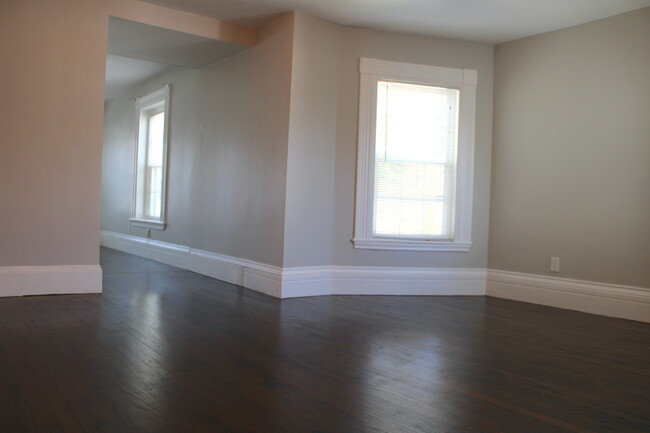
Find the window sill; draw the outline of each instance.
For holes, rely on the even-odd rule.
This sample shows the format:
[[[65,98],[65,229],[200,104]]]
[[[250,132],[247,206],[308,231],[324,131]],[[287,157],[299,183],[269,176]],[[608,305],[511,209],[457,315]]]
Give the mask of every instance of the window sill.
[[[166,223],[159,221],[142,219],[132,218],[128,218],[132,226],[152,229],[159,230],[164,230],[166,227]]]
[[[447,251],[466,252],[471,250],[472,242],[448,241],[435,241],[415,240],[393,239],[352,239],[355,248],[360,249],[385,250],[420,251]]]

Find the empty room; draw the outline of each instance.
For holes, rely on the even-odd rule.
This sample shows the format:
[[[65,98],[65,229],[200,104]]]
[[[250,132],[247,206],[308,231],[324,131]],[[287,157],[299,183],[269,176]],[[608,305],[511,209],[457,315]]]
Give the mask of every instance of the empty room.
[[[0,0],[0,367],[0,433],[8,432],[453,433],[650,432],[650,0],[379,0],[375,1],[259,0]]]

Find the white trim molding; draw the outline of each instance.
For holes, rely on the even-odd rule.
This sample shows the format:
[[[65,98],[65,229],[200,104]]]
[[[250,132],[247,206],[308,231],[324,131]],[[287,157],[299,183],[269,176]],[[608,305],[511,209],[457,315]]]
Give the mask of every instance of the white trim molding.
[[[355,248],[367,249],[388,250],[424,251],[470,251],[472,242],[438,241],[414,240],[381,238],[367,239],[357,239],[353,239]]]
[[[486,273],[484,269],[401,268],[371,267],[353,267],[331,266],[282,268],[248,260],[195,249],[188,247],[107,231],[101,231],[101,245],[134,254],[241,286],[278,298],[335,295],[485,295]]]
[[[63,294],[85,294],[102,292],[102,271],[100,265],[72,265],[70,266],[36,266],[0,267],[0,297]]]
[[[324,295],[391,295],[414,296],[459,295],[480,296],[485,295],[486,273],[484,269],[442,268],[364,267],[326,266],[320,267],[284,268],[282,274],[282,291],[283,297],[315,296]]]
[[[166,226],[166,222],[133,218],[129,218],[132,227],[137,227],[146,228],[158,230],[164,230]]]
[[[326,266],[284,268],[173,244],[107,231],[101,231],[101,245],[134,254],[254,290],[278,298],[289,298],[334,295],[418,295],[423,296],[450,295],[489,296],[620,318],[650,322],[650,289],[504,271],[472,268],[429,268]],[[0,283],[3,282],[2,268],[0,268]]]
[[[281,297],[281,269],[275,266],[183,246],[109,231],[101,231],[100,242],[103,246],[126,252],[188,270],[227,282],[245,287],[276,297]]]
[[[468,252],[472,245],[471,239],[474,165],[476,91],[478,76],[476,70],[450,68],[379,60],[370,58],[361,58],[359,68],[360,73],[359,114],[355,216],[353,244],[355,248],[364,249],[391,250]],[[451,88],[459,90],[458,135],[454,207],[452,239],[423,239],[419,237],[397,236],[380,236],[373,233],[373,222],[375,187],[375,145],[377,102],[377,85],[382,80]]]
[[[646,322],[650,322],[650,288],[643,288],[586,281],[497,270],[489,270],[487,274],[487,296],[514,300],[607,316]]]
[[[332,267],[332,294],[337,295],[422,295],[431,296],[438,295],[442,296],[457,295],[480,296],[485,295],[486,270],[482,269],[466,268],[405,268],[383,267]]]

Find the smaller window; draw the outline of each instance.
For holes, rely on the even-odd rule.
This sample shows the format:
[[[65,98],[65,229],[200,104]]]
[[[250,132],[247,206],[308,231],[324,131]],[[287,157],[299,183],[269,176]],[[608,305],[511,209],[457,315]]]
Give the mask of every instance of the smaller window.
[[[165,225],[166,174],[169,113],[169,85],[159,90],[136,100],[137,130],[133,203],[133,209],[131,221],[134,225],[144,226],[149,228],[164,229]]]

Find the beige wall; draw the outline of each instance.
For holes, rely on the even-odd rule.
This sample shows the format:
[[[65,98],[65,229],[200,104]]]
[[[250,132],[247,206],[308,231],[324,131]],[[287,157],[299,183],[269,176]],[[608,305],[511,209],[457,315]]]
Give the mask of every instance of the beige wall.
[[[6,0],[0,2],[0,118],[0,197],[3,211],[0,215],[0,266],[97,265],[99,260],[99,247],[103,104],[103,97],[108,19],[109,13],[130,17],[146,14],[153,23],[179,29],[197,29],[236,43],[249,44],[254,43],[254,31],[244,27],[131,0]]]
[[[107,21],[102,2],[91,0],[9,0],[0,2],[0,131],[0,197],[2,209],[0,213],[0,266],[94,265],[98,263],[103,90]]]
[[[209,17],[153,4],[145,1],[133,0],[103,0],[106,4],[110,16],[155,26],[199,36],[220,40],[231,43],[250,46],[254,46],[256,41],[256,28]]]
[[[383,266],[485,268],[487,263],[488,218],[492,120],[493,48],[488,45],[353,28],[343,28],[341,38],[338,101],[338,123],[336,153],[333,246],[333,260],[335,265],[358,266]],[[445,67],[478,69],[473,217],[472,232],[473,245],[470,252],[431,252],[381,251],[354,249],[351,241],[353,234],[358,114],[359,73],[359,57],[364,57]]]
[[[102,229],[129,234],[132,190],[135,106],[129,98],[142,96],[158,88],[164,83],[171,83],[170,134],[168,180],[168,225],[165,231],[151,230],[152,239],[280,266],[283,259],[284,213],[293,27],[293,14],[287,14],[266,25],[260,32],[257,46],[234,57],[197,71],[177,69],[161,75],[107,103],[105,125]],[[144,236],[144,229],[132,228],[131,235]]]
[[[130,89],[106,102],[104,122],[104,141],[102,163],[102,200],[101,225],[102,229],[123,233],[130,233],[141,237],[145,234],[144,230],[137,228],[130,228],[133,182],[136,130],[136,114],[134,98],[144,96],[161,88],[163,83],[171,83],[170,131],[168,185],[168,211],[169,223],[165,234],[152,229],[152,238],[160,240],[161,236],[167,239],[183,240],[188,244],[191,240],[193,191],[201,188],[190,183],[195,172],[194,155],[200,141],[200,125],[205,122],[200,114],[201,104],[201,71],[181,68],[174,68]]]
[[[549,274],[550,256],[561,257],[561,271],[559,276],[601,282],[650,287],[650,8],[563,30],[507,43],[497,47],[495,62],[495,111],[489,268],[536,274]]]

